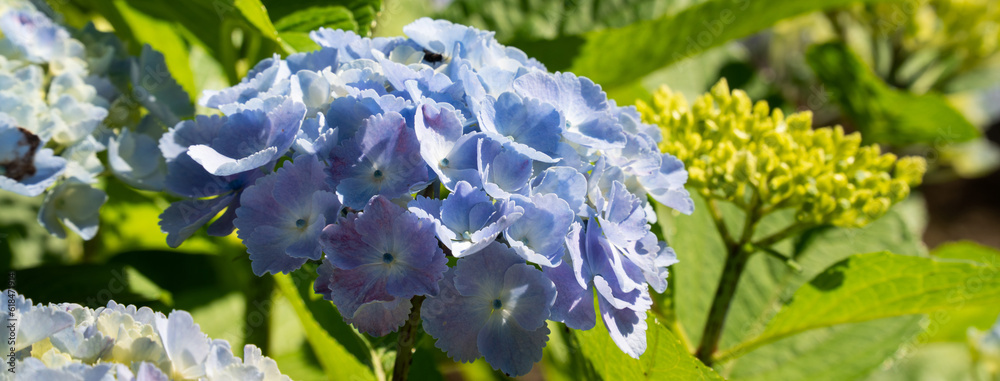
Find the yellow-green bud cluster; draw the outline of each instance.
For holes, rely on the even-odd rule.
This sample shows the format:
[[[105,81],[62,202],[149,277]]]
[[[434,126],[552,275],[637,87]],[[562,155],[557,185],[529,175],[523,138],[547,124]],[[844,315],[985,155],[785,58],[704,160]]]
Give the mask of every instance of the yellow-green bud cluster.
[[[1000,4],[995,0],[913,0],[906,2],[898,2],[853,6],[851,12],[852,16],[869,24],[873,31],[897,40],[906,55],[914,54],[919,51],[933,51],[938,57],[945,57],[962,70],[973,68],[986,59],[1000,51]]]
[[[745,209],[764,214],[778,209],[793,208],[800,223],[856,227],[863,226],[886,213],[891,205],[907,197],[911,186],[919,184],[926,168],[926,162],[920,157],[898,158],[890,153],[882,154],[878,145],[860,147],[861,139],[859,133],[845,134],[841,127],[812,129],[812,113],[802,112],[786,116],[778,109],[771,110],[765,101],[754,102],[741,90],[731,91],[723,80],[689,106],[684,96],[665,87],[657,91],[650,105],[640,101],[637,106],[645,122],[659,125],[664,135],[660,149],[676,156],[683,161],[689,173],[688,185],[705,197],[729,201]]]

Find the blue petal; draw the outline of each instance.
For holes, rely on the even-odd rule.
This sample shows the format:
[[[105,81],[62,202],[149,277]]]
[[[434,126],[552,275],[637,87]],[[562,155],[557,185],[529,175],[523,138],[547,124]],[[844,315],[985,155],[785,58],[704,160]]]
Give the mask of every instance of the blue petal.
[[[510,313],[511,317],[516,320],[520,327],[530,330],[544,326],[550,314],[550,309],[556,298],[556,289],[552,281],[547,278],[544,274],[533,266],[527,264],[519,263],[508,268],[504,276],[504,291],[499,299],[502,300],[504,310]]]
[[[564,259],[563,263],[553,268],[543,268],[544,272],[554,284],[557,292],[555,301],[551,309],[551,320],[565,323],[570,328],[581,330],[589,330],[595,326],[596,318],[594,306],[594,292],[592,288],[581,287],[575,276],[571,261]]]
[[[548,168],[536,177],[532,186],[532,194],[545,194],[550,193],[555,194],[568,203],[570,208],[579,215],[584,213],[586,209],[585,203],[587,187],[587,182],[586,177],[574,168],[558,166]]]
[[[605,298],[598,296],[598,303],[600,308],[603,321],[612,339],[619,347],[623,352],[634,358],[638,359],[641,354],[643,354],[646,348],[646,333],[647,327],[645,310],[641,311],[637,311],[630,309],[617,309],[611,306]]]
[[[528,185],[533,171],[531,159],[507,147],[501,147],[497,149],[484,149],[486,143],[482,143],[478,152],[479,161],[478,166],[484,190],[495,198],[505,199],[514,194],[527,193]]]
[[[686,183],[688,175],[681,161],[675,157],[669,154],[663,154],[659,170],[648,176],[644,176],[639,178],[640,183],[656,201],[689,215],[693,213],[694,209],[694,203],[684,185]]]
[[[505,273],[511,266],[524,263],[523,259],[518,257],[511,249],[498,242],[493,242],[476,254],[460,259],[455,268],[456,273],[455,288],[465,297],[482,297],[487,303],[500,296],[504,286]]]
[[[510,245],[520,256],[529,261],[547,267],[557,266],[560,262],[564,252],[564,240],[574,219],[575,214],[569,208],[567,203],[553,194],[536,195],[529,199],[524,197],[512,198],[516,205],[524,209],[524,215],[505,230],[504,235]]]
[[[345,321],[355,326],[360,331],[373,336],[379,337],[395,331],[405,323],[410,313],[412,307],[411,302],[407,299],[400,299],[398,298],[391,301],[376,301],[367,303],[358,308],[353,317],[349,318],[345,318]]]
[[[484,358],[492,367],[514,377],[526,374],[530,371],[535,363],[541,360],[544,348],[548,339],[549,328],[545,325],[533,330],[529,330],[522,327],[513,319],[503,319],[496,314],[489,319],[485,327],[480,331],[477,339],[478,347]]]
[[[151,114],[168,126],[176,125],[181,119],[186,119],[193,115],[195,110],[186,91],[178,84],[167,69],[163,54],[145,44],[137,61],[133,61],[131,69],[131,82],[134,88],[133,95],[138,96],[138,100]]]
[[[172,203],[161,215],[159,224],[162,232],[167,233],[167,242],[170,247],[176,248],[185,240],[195,233],[198,229],[230,204],[236,195],[230,194],[211,199],[201,200],[183,200]]]
[[[555,153],[561,137],[562,120],[560,115],[552,105],[540,102],[535,99],[524,99],[511,92],[502,93],[496,101],[489,97],[485,99],[480,108],[478,116],[480,127],[488,136],[501,142],[509,144],[516,151],[534,160],[545,162],[556,162],[552,157]]]
[[[598,85],[583,77],[577,77],[571,73],[560,73],[552,74],[541,72],[532,72],[515,79],[514,87],[521,96],[532,97],[557,107],[567,122],[564,137],[585,146],[598,149],[607,149],[625,147],[626,137],[623,129],[612,113],[605,94]]]
[[[477,340],[478,334],[491,314],[489,308],[471,298],[463,297],[454,286],[455,269],[449,269],[439,283],[441,291],[438,295],[424,300],[421,309],[422,324],[425,331],[436,339],[435,346],[443,350],[450,357],[456,361],[463,362],[471,362],[480,356]]]

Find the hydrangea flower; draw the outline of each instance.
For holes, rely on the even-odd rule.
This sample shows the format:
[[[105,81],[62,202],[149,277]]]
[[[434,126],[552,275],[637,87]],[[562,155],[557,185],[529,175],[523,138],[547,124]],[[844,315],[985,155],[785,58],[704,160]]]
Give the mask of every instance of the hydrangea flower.
[[[54,21],[27,0],[8,0],[0,8],[0,129],[0,189],[31,197],[45,195],[38,221],[55,236],[66,237],[64,225],[88,240],[96,234],[98,211],[106,198],[99,185],[107,165],[120,180],[134,187],[153,190],[163,189],[166,167],[155,145],[163,125],[171,125],[194,113],[188,95],[169,75],[162,55],[146,46],[139,58],[128,56],[122,44],[113,34],[98,32],[92,25],[78,31],[67,28]],[[107,150],[106,163],[97,154]],[[140,122],[138,116],[148,110],[148,116]]]
[[[557,297],[552,310],[552,320],[564,322],[570,328],[585,330],[593,328],[595,324],[594,292],[596,291],[599,310],[613,341],[627,354],[637,359],[645,350],[646,311],[653,305],[647,287],[635,288],[625,291],[623,286],[644,281],[644,275],[626,258],[615,252],[597,221],[591,218],[584,227],[575,223],[570,236],[566,238],[568,255],[558,267],[543,269],[557,289]]]
[[[262,178],[243,192],[240,201],[241,207],[236,210],[237,217],[233,223],[238,229],[238,235],[246,243],[254,273],[260,276],[266,272],[290,272],[302,266],[307,259],[319,260],[322,255],[319,238],[321,232],[328,222],[336,221],[341,207],[340,202],[324,181],[323,167],[315,156],[299,156],[292,162],[287,163],[272,176]]]
[[[396,298],[408,299],[416,295],[436,295],[439,290],[438,282],[447,268],[444,253],[436,244],[433,221],[420,218],[382,196],[374,196],[361,213],[352,214],[325,228],[320,238],[326,257],[324,262],[333,267],[328,278],[316,281],[317,291],[329,289],[323,296],[335,303],[344,316],[353,317],[362,305],[376,301],[390,302]]]
[[[525,375],[541,357],[549,332],[546,322],[552,304],[556,296],[555,286],[539,271],[526,263],[509,248],[495,241],[476,254],[463,259],[453,268],[449,270],[441,282],[441,294],[424,301],[421,310],[424,329],[438,339],[436,345],[457,361],[470,362],[481,356],[496,369],[512,376]]]
[[[419,196],[409,203],[409,210],[419,216],[435,220],[437,236],[456,258],[473,254],[485,247],[495,240],[499,234],[516,221],[523,215],[524,209],[507,200],[502,200],[494,203],[485,192],[472,186],[468,182],[460,181],[455,187],[454,191],[444,201]]]
[[[153,311],[147,307],[126,306],[110,301],[106,307],[91,309],[68,303],[43,305],[35,303],[12,290],[3,291],[14,303],[14,314],[3,314],[0,320],[5,326],[12,318],[17,320],[14,345],[6,344],[5,353],[10,353],[16,374],[4,372],[3,379],[59,380],[78,379],[157,380],[184,379],[277,381],[290,379],[279,372],[275,361],[262,355],[260,349],[252,345],[245,345],[243,360],[234,355],[227,341],[209,339],[186,311],[174,311],[167,315]]]
[[[355,209],[361,209],[367,201],[377,194],[392,198],[401,196],[409,192],[411,188],[428,180],[426,167],[419,157],[419,145],[415,133],[408,127],[400,113],[390,112],[383,115],[377,115],[368,119],[354,138],[331,151],[331,176],[337,184],[337,190],[343,197],[344,204]]]
[[[225,115],[181,122],[160,140],[168,168],[166,189],[190,199],[171,205],[160,221],[173,246],[225,209],[208,233],[225,235],[234,215],[256,272],[291,272],[309,260],[321,260],[313,290],[337,306],[344,319],[361,331],[378,337],[399,330],[408,337],[414,328],[409,317],[425,312],[425,328],[452,357],[466,362],[482,355],[492,366],[511,374],[525,374],[540,357],[550,318],[584,330],[595,325],[594,295],[613,338],[631,356],[644,351],[645,315],[651,304],[648,288],[664,292],[668,267],[676,261],[672,250],[649,230],[655,216],[649,198],[689,214],[694,205],[684,187],[688,176],[681,161],[657,148],[665,139],[656,126],[645,124],[635,108],[617,106],[594,82],[570,73],[551,73],[518,49],[499,44],[492,33],[439,20],[421,19],[403,28],[408,37],[366,39],[352,32],[321,29],[309,35],[321,48],[312,52],[262,60],[239,85],[205,93],[200,103]],[[287,107],[303,111],[285,114],[292,131],[280,137],[280,144],[261,143],[238,155],[224,153],[219,136],[239,141],[242,127],[229,121],[251,112],[268,114]],[[322,257],[309,242],[321,217],[326,225],[319,236]]]

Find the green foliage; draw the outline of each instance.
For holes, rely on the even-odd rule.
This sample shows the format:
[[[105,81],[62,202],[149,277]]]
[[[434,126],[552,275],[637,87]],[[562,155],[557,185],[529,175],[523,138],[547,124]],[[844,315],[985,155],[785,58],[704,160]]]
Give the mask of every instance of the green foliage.
[[[723,380],[716,372],[707,367],[691,355],[674,334],[661,324],[655,316],[651,315],[646,319],[647,329],[646,333],[647,347],[645,353],[637,360],[623,353],[611,339],[600,317],[598,317],[596,327],[586,331],[576,331],[573,335],[578,338],[583,356],[588,359],[598,375],[605,380]]]
[[[486,30],[496,31],[498,40],[505,42],[547,39],[550,40],[565,36],[578,35],[591,30],[607,28],[621,27],[640,20],[648,20],[695,2],[691,0],[677,1],[651,0],[612,0],[608,1],[590,0],[576,0],[552,1],[540,0],[518,1],[489,0],[485,1],[465,0],[456,0],[440,13],[440,17],[480,28]]]
[[[293,280],[289,275],[279,274],[274,276],[277,289],[286,300],[290,303],[305,331],[306,338],[317,357],[325,373],[328,378],[338,380],[343,379],[374,380],[375,377],[371,369],[355,359],[343,346],[331,337],[329,333],[320,326],[300,296]]]
[[[1000,266],[965,262],[943,261],[930,258],[898,255],[887,252],[853,255],[831,266],[797,291],[790,302],[783,307],[769,324],[763,334],[743,346],[752,348],[777,339],[815,328],[910,314],[928,313],[966,304],[987,304],[1000,302],[1000,277],[995,276],[1000,270]]]
[[[737,38],[742,38],[768,27],[783,19],[815,11],[846,5],[857,1],[839,0],[799,1],[795,0],[758,1],[739,0],[713,0],[702,2],[678,12],[660,17],[654,20],[637,22],[621,28],[594,31],[584,34],[586,41],[581,47],[568,70],[580,75],[589,77],[597,83],[610,87],[623,85],[636,80],[657,69]],[[626,66],[621,57],[630,57],[640,54],[641,60],[629,60]]]
[[[832,381],[861,379],[890,359],[922,331],[921,316],[905,316],[813,330],[794,336],[786,338],[747,354],[735,361],[727,376],[729,380],[795,380],[810,381],[827,380]]]
[[[382,6],[383,0],[300,0],[296,1],[274,0],[262,0],[279,31],[287,30],[281,26],[288,23],[309,23],[330,28],[352,30],[362,35],[370,35],[376,18]],[[298,31],[307,32],[316,28]],[[310,15],[304,14],[308,12],[315,13]]]
[[[979,131],[941,97],[934,94],[917,95],[891,88],[880,80],[844,43],[827,43],[810,48],[807,59],[820,80],[827,88],[847,116],[853,120],[867,142],[887,143],[897,145],[903,145],[916,143],[937,144],[968,141],[979,136]]]
[[[918,255],[924,252],[918,235],[909,228],[894,208],[883,217],[863,228],[817,228],[775,244],[775,250],[794,259],[802,270],[791,268],[782,260],[772,256],[758,255],[751,257],[741,279],[724,328],[720,345],[723,355],[720,371],[727,377],[737,374],[739,369],[752,368],[769,356],[754,353],[783,353],[787,358],[778,368],[814,369],[823,366],[826,360],[806,361],[834,355],[824,350],[827,345],[844,347],[868,345],[870,356],[845,358],[837,364],[840,370],[871,370],[887,358],[908,339],[907,335],[885,336],[879,344],[858,339],[859,332],[883,331],[912,332],[920,328],[912,318],[879,321],[874,328],[851,325],[801,335],[766,345],[752,352],[730,350],[735,346],[759,334],[785,301],[800,287],[832,264],[859,252],[886,250],[901,253]],[[674,308],[680,328],[695,344],[700,340],[709,307],[716,290],[727,251],[714,223],[706,199],[693,194],[696,204],[693,216],[673,216],[666,207],[657,207],[665,238],[677,252],[680,262],[670,269]],[[758,239],[770,235],[791,223],[793,214],[786,211],[769,215],[758,224],[754,237]],[[724,221],[734,234],[740,235],[745,214],[733,204],[721,203],[720,210]]]

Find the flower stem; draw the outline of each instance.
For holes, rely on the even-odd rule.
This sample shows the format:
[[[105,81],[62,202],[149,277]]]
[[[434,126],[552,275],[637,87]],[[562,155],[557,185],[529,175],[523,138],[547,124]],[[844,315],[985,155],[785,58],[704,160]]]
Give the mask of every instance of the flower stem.
[[[704,327],[702,337],[695,355],[707,366],[712,366],[712,355],[716,352],[729,308],[734,298],[739,281],[749,259],[754,251],[749,243],[752,239],[755,226],[761,217],[758,193],[754,192],[746,212],[743,229],[739,241],[734,241],[727,229],[717,205],[711,199],[709,205],[717,226],[726,244],[727,253],[723,271]]]
[[[707,366],[712,366],[712,356],[717,349],[722,332],[727,313],[734,297],[739,280],[748,261],[751,253],[742,249],[740,245],[731,245],[729,248],[722,275],[711,306],[696,355]]]
[[[397,345],[397,352],[393,369],[392,381],[403,381],[407,380],[409,370],[412,360],[413,348],[415,344],[417,332],[420,322],[420,308],[425,296],[415,296],[411,301],[412,309],[408,319],[404,325],[399,331]]]

